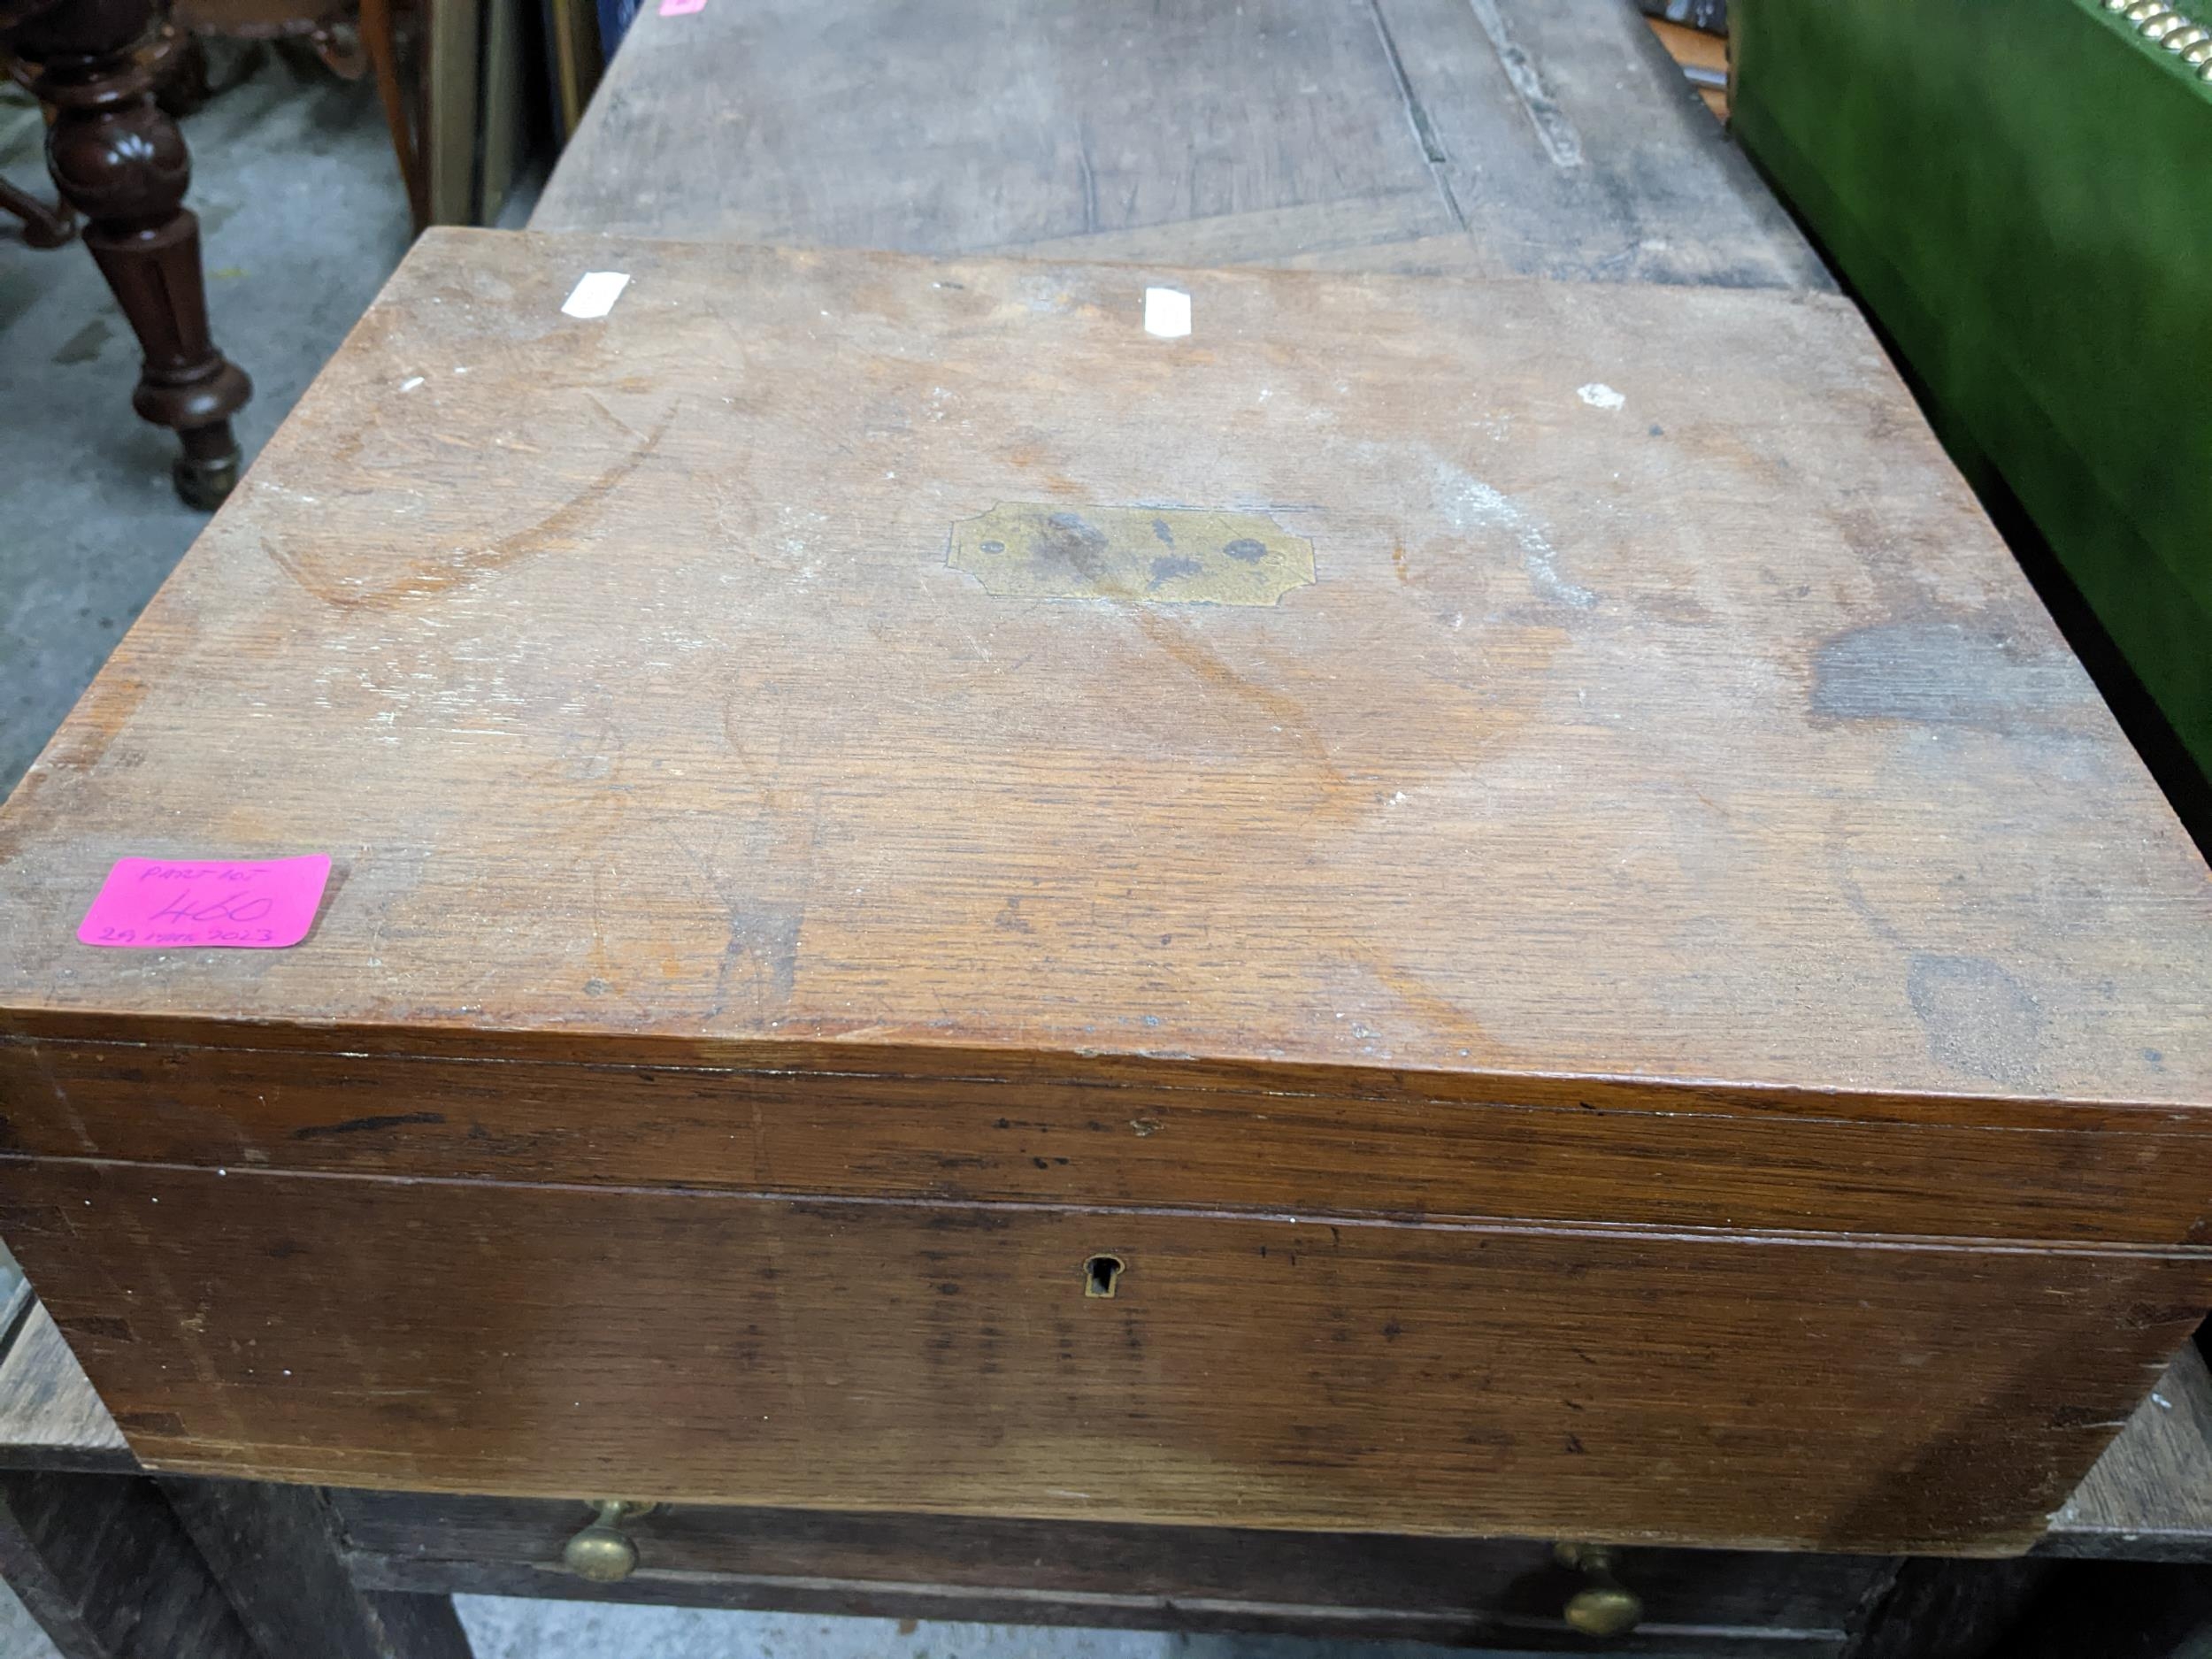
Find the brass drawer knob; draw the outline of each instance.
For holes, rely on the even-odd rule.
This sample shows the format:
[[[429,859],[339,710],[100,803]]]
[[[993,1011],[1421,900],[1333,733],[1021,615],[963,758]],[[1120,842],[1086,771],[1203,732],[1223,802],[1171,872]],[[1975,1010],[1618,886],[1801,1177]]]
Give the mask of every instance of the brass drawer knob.
[[[626,1578],[637,1566],[638,1552],[634,1541],[620,1529],[620,1523],[649,1513],[654,1504],[597,1499],[589,1505],[597,1512],[595,1519],[569,1539],[563,1551],[564,1564],[580,1578],[595,1583],[612,1583]]]
[[[1615,1573],[1619,1556],[1609,1546],[1562,1541],[1555,1545],[1555,1558],[1561,1566],[1581,1574],[1585,1585],[1568,1599],[1561,1613],[1565,1624],[1579,1633],[1595,1637],[1613,1637],[1628,1633],[1640,1622],[1644,1609],[1640,1598],[1620,1583]]]

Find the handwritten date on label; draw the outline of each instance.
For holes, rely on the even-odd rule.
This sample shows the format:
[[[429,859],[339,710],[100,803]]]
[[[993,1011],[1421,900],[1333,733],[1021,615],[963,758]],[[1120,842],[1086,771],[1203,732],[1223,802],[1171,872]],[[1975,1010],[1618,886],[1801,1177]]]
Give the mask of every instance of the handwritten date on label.
[[[93,946],[128,949],[242,948],[278,949],[299,943],[311,930],[329,876],[331,859],[323,854],[261,861],[190,861],[125,856],[114,864],[76,933],[80,941]]]

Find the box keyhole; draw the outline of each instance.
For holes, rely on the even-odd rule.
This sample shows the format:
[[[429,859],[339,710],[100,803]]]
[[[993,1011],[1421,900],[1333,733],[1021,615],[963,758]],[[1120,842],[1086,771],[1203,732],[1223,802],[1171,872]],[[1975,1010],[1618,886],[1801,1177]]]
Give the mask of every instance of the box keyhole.
[[[1119,1257],[1110,1255],[1097,1255],[1088,1258],[1085,1265],[1086,1275],[1085,1294],[1087,1297],[1109,1298],[1115,1296],[1118,1279],[1125,1270],[1125,1263]]]

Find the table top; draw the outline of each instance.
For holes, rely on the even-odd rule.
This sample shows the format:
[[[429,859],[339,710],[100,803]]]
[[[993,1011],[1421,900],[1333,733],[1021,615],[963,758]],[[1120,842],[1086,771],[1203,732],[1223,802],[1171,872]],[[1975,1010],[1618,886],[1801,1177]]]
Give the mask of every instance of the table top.
[[[1156,271],[472,233],[426,237],[145,614],[0,818],[0,1017],[16,1032],[123,1035],[165,1022],[226,1040],[617,1053],[854,1071],[1044,1056],[1073,1071],[1233,1064],[1494,1100],[1604,1087],[1644,1097],[1724,1081],[1863,1114],[2199,1128],[2211,1094],[2212,896],[2202,864],[1853,310],[1829,296],[1701,288]],[[334,856],[317,930],[290,950],[99,950],[74,928],[118,857]],[[565,317],[562,300],[588,269],[632,279],[604,319]],[[1147,333],[1148,286],[1190,296],[1188,337]]]
[[[1041,9],[1013,0],[940,0],[924,8],[864,0],[720,0],[684,16],[639,15],[533,214],[534,229],[1035,257],[1829,288],[1818,260],[1629,6],[1614,0],[1386,0],[1354,6],[1307,0],[1110,0]]]

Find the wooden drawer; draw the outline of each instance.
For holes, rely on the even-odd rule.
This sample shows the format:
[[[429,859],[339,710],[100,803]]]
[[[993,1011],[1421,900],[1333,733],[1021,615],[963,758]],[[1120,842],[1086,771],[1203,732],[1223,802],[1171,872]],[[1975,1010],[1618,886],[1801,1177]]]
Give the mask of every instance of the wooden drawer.
[[[639,1550],[637,1570],[618,1584],[588,1584],[562,1565],[563,1544],[592,1514],[580,1503],[354,1491],[331,1493],[352,1565],[364,1588],[563,1596],[896,1617],[1403,1639],[1538,1650],[1815,1658],[1841,1653],[1848,1630],[1888,1585],[1898,1564],[1892,1558],[1650,1548],[1622,1552],[1618,1577],[1644,1603],[1633,1632],[1599,1640],[1570,1629],[1563,1609],[1585,1583],[1539,1540],[1471,1540],[668,1505],[623,1524]]]

